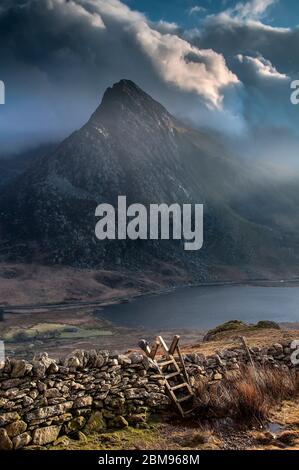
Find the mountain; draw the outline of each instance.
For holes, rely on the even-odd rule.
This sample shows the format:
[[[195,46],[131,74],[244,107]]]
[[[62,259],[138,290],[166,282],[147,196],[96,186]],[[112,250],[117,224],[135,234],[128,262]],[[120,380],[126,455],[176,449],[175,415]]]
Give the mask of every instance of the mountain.
[[[33,161],[41,155],[46,154],[54,148],[54,144],[43,144],[31,149],[18,153],[14,155],[1,155],[0,160],[0,187],[5,185],[11,180],[24,173],[27,168],[31,165]]]
[[[100,105],[85,125],[69,137],[50,153],[38,159],[17,179],[2,191],[0,202],[0,228],[1,240],[0,253],[4,259],[41,260],[48,263],[61,263],[85,267],[103,266],[138,269],[164,262],[185,267],[201,278],[207,278],[213,271],[227,266],[251,274],[296,263],[298,258],[294,237],[275,224],[274,218],[264,217],[258,207],[252,211],[256,184],[250,168],[229,153],[220,140],[209,134],[189,128],[174,117],[161,105],[129,80],[122,80],[106,90]],[[204,248],[197,252],[184,251],[182,241],[98,241],[95,237],[95,209],[102,201],[116,206],[118,195],[126,195],[128,204],[139,202],[145,205],[157,203],[204,203]]]

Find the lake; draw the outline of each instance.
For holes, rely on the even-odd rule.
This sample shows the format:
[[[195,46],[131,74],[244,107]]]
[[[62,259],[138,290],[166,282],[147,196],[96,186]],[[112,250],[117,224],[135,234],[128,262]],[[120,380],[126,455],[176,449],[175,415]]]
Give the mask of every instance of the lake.
[[[155,328],[168,329],[174,328],[195,329],[205,329],[213,327],[227,321],[237,319],[251,323],[255,323],[261,320],[270,320],[278,322],[299,322],[299,287],[269,287],[247,286],[209,286],[207,287],[184,287],[162,294],[139,297],[130,302],[107,306],[100,312],[100,316],[119,326],[134,328],[143,327],[147,329]]]

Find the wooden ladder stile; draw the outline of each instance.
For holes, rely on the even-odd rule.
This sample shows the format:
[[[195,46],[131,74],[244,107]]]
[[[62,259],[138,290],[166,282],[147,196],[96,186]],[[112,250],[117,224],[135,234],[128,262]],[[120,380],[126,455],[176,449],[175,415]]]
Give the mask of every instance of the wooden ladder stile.
[[[191,387],[189,377],[179,345],[180,336],[175,335],[169,348],[162,337],[157,336],[151,348],[145,340],[142,340],[139,345],[149,358],[153,360],[160,374],[165,380],[166,389],[169,396],[179,411],[182,417],[186,417],[188,415],[194,410],[193,406],[186,409],[183,408],[182,404],[184,403],[193,405],[194,394]],[[157,352],[161,347],[164,353],[162,357],[157,357]],[[177,359],[175,356],[176,353]]]

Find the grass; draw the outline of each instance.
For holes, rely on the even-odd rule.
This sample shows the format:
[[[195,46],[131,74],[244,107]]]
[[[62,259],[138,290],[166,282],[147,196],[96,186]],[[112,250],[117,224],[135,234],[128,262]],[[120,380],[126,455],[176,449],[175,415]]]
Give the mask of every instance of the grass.
[[[246,324],[245,322],[238,320],[232,320],[219,325],[213,329],[209,330],[206,334],[202,340],[206,342],[224,338],[228,333],[230,334],[239,332],[239,334],[246,332],[246,333],[251,332],[255,332],[259,330],[280,330],[280,326],[276,322],[272,321],[259,321],[256,325]]]
[[[106,432],[85,436],[85,439],[77,440],[65,438],[49,447],[49,450],[109,450],[113,451],[122,450],[191,450],[195,449],[206,450],[214,450],[219,448],[220,441],[210,430],[202,429],[198,429],[197,425],[192,427],[183,425],[175,419],[168,422],[149,421],[147,429],[137,429],[130,426],[120,430],[107,430]]]
[[[285,400],[296,396],[299,390],[298,383],[295,374],[286,370],[266,368],[255,368],[247,366],[239,372],[232,373],[231,375],[220,382],[210,384],[202,380],[197,383],[196,392],[196,398],[198,409],[198,414],[206,416],[212,416],[218,418],[225,417],[229,417],[244,424],[245,423],[263,422],[269,418],[272,407]]]
[[[85,441],[75,440],[67,438],[67,446],[64,441],[60,444],[51,446],[49,450],[106,450],[112,449],[114,450],[131,449],[131,450],[156,448],[159,440],[158,436],[159,428],[158,424],[153,424],[147,429],[137,429],[132,427],[128,427],[123,430],[112,430],[87,436]]]
[[[48,339],[52,338],[69,339],[91,338],[92,337],[113,335],[113,332],[109,330],[98,329],[94,328],[82,328],[71,325],[59,323],[39,323],[29,328],[25,328],[15,327],[11,329],[3,335],[3,339],[8,342],[29,341],[36,339]]]

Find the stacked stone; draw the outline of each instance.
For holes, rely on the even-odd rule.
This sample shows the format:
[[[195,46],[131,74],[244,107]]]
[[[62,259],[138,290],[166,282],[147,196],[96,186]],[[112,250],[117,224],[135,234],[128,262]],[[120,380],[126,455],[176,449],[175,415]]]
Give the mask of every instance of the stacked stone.
[[[153,361],[141,354],[136,352],[126,355],[113,354],[106,351],[88,351],[78,350],[58,362],[48,357],[47,353],[39,354],[31,363],[24,360],[7,358],[4,364],[0,365],[0,449],[19,449],[25,446],[44,446],[57,442],[65,436],[80,438],[90,433],[102,431],[107,428],[124,427],[128,425],[146,427],[147,414],[164,412],[171,404],[165,389],[165,381],[159,374]],[[192,379],[199,376],[211,381],[220,380],[230,371],[239,370],[241,366],[250,362],[248,355],[243,349],[236,348],[218,352],[210,357],[195,353],[185,355],[187,369]],[[252,358],[255,363],[280,368],[292,368],[290,341],[283,344],[275,344],[269,348],[250,348]]]
[[[257,366],[270,366],[276,368],[281,368],[294,369],[295,365],[291,361],[291,353],[292,355],[291,344],[288,340],[280,344],[277,343],[270,347],[255,347],[249,348],[251,360],[244,348],[236,348],[220,351],[210,356],[205,356],[202,354],[194,353],[185,355],[185,360],[188,366],[189,372],[192,376],[200,375],[211,380],[220,380],[230,371],[239,370],[241,366],[250,364],[252,359]]]
[[[128,356],[122,355],[112,355],[105,351],[88,351],[77,350],[62,361],[57,362],[44,353],[34,358],[32,363],[16,359],[7,359],[0,372],[0,449],[18,449],[28,445],[43,446],[53,442],[61,435],[73,435],[82,429],[88,432],[97,432],[108,427],[119,427],[133,424],[140,427],[145,424],[147,412],[164,410],[169,404],[169,400],[165,393],[164,381],[157,373],[154,363],[140,353],[134,353]]]

